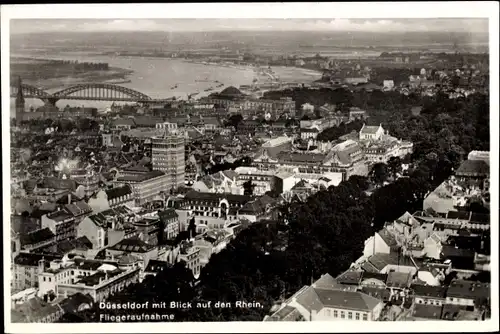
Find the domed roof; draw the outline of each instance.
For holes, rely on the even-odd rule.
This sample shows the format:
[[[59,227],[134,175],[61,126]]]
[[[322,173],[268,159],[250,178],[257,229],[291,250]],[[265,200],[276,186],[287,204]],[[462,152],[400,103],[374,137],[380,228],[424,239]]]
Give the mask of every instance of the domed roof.
[[[224,89],[224,90],[219,93],[219,95],[233,96],[238,95],[243,95],[241,91],[233,86],[231,86]]]

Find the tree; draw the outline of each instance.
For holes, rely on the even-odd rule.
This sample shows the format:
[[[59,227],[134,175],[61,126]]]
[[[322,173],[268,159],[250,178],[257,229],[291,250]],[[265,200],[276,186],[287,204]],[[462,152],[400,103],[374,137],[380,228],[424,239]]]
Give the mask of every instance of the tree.
[[[239,124],[243,121],[243,117],[242,115],[238,113],[239,114],[234,114],[230,116],[226,123],[226,125],[232,126],[236,129],[238,129]]]
[[[373,182],[379,185],[381,185],[385,182],[386,182],[389,176],[389,172],[388,167],[385,163],[377,163],[372,166],[370,173],[369,174],[369,175],[372,181]]]
[[[401,174],[402,170],[402,162],[400,158],[401,157],[391,157],[388,162],[387,165],[387,167],[390,173],[391,177],[396,178],[398,174]]]
[[[243,183],[244,192],[244,195],[248,195],[252,196],[254,191],[255,185],[256,184],[253,184],[251,180],[249,180]]]
[[[461,158],[442,150],[439,133],[446,127],[454,138],[453,144],[467,152],[471,149],[484,150],[489,148],[489,137],[472,135],[476,131],[488,131],[489,119],[482,114],[489,108],[487,99],[475,94],[468,97],[463,101],[454,101],[437,96],[418,102],[426,107],[419,117],[411,116],[411,107],[420,97],[372,94],[367,92],[368,102],[372,104],[380,104],[383,97],[390,98],[394,106],[392,113],[375,112],[370,117],[384,117],[387,121],[389,130],[393,133],[401,127],[398,137],[414,140],[414,152],[408,159],[413,166],[406,177],[380,187],[367,196],[365,192],[368,187],[367,178],[354,176],[334,187],[319,191],[302,202],[293,198],[279,208],[280,215],[278,223],[258,222],[245,227],[223,251],[213,255],[202,271],[199,284],[191,289],[183,283],[184,289],[178,289],[175,282],[168,280],[173,277],[171,272],[149,278],[119,298],[129,301],[148,300],[179,300],[175,293],[200,301],[220,301],[253,300],[261,302],[264,307],[255,309],[196,309],[189,312],[176,314],[176,318],[185,321],[214,321],[251,320],[260,321],[276,300],[288,297],[303,286],[327,272],[334,276],[348,269],[351,264],[362,255],[364,241],[378,229],[400,217],[406,211],[412,212],[422,209],[422,202],[427,193],[452,174],[452,168]],[[329,103],[353,96],[345,92],[298,89],[265,93],[273,97],[287,96],[300,97],[294,101],[309,102],[319,105],[325,101]],[[370,176],[382,184],[392,170],[398,170],[396,161],[374,167]],[[448,114],[452,119],[443,116],[438,114]],[[187,273],[183,282],[189,281]],[[463,123],[469,128],[466,133]],[[447,282],[454,277],[448,276]]]

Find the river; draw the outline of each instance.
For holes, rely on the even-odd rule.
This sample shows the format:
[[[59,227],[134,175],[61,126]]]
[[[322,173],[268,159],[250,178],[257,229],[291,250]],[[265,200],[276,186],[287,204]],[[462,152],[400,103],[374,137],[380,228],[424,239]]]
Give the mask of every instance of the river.
[[[13,57],[29,57],[49,59],[74,60],[81,62],[107,62],[109,66],[133,70],[132,74],[127,79],[131,81],[120,85],[139,91],[153,98],[167,98],[175,96],[176,98],[186,99],[188,94],[199,92],[197,98],[230,86],[250,85],[256,76],[252,68],[236,68],[192,63],[181,59],[157,58],[95,55],[80,53],[63,53],[44,55],[24,53],[15,53]],[[272,70],[285,82],[309,82],[321,78],[321,73],[306,69],[287,67],[273,67]],[[72,105],[105,108],[109,106],[111,102],[94,101],[60,100],[58,106]],[[39,99],[26,99],[26,107],[32,106],[36,107],[43,104]],[[46,89],[49,93],[65,88],[62,84],[61,87]],[[15,117],[15,109],[11,107],[11,117]],[[219,84],[214,81],[224,83],[223,87],[215,88]],[[210,87],[214,89],[209,92],[203,92]],[[260,77],[260,81],[266,80]]]

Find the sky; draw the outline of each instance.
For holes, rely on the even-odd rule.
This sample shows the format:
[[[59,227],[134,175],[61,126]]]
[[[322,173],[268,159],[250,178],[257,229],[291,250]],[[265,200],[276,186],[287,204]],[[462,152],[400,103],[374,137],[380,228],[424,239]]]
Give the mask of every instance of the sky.
[[[427,32],[431,31],[488,33],[488,19],[476,18],[466,18],[462,19],[454,18],[437,18],[401,19],[396,19],[106,19],[18,19],[10,21],[10,34],[16,34],[58,32],[58,31],[93,32],[140,31],[161,31],[170,32],[193,31],[313,31],[326,32],[330,31],[389,32]]]

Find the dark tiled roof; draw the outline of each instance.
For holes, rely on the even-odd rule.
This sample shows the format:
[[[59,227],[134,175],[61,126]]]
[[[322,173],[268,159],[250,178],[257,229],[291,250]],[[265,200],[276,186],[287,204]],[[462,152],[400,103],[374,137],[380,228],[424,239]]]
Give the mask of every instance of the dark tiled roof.
[[[319,311],[324,307],[316,292],[314,288],[305,286],[297,293],[295,294],[297,302],[298,303],[308,310],[312,310]]]
[[[361,266],[361,267],[365,272],[374,273],[379,273],[380,270],[383,270],[381,269],[379,269],[368,261],[365,261]]]
[[[336,281],[341,284],[352,284],[356,285],[360,284],[361,280],[363,276],[363,272],[361,271],[347,271],[342,274],[336,278]]]
[[[93,222],[99,227],[106,228],[107,226],[107,218],[102,212],[89,216],[88,219],[89,219]]]
[[[479,224],[480,223],[485,223],[489,224],[490,222],[490,214],[486,214],[476,213],[473,212],[470,217],[470,222],[473,223]]]
[[[126,206],[121,205],[121,206],[116,207],[113,209],[112,210],[113,211],[109,213],[112,215],[114,215],[116,213],[124,215],[126,215],[130,213],[130,211]],[[111,211],[110,210],[106,210],[109,211]]]
[[[121,241],[117,244],[111,247],[109,249],[127,252],[141,253],[145,253],[149,251],[154,247],[150,245],[137,238],[132,238],[130,239],[125,239]]]
[[[162,118],[153,118],[149,116],[139,116],[134,118],[135,125],[139,127],[156,127],[157,122],[158,123],[162,123],[164,122]]]
[[[37,297],[28,300],[22,304],[18,305],[11,309],[11,313],[12,321],[15,322],[27,323],[36,322],[41,322],[41,320],[47,317],[60,311],[59,305],[53,305],[45,302],[41,299]]]
[[[36,219],[28,217],[21,216],[19,215],[11,215],[11,228],[15,233],[26,234],[37,230],[40,229],[40,222]]]
[[[40,243],[41,242],[47,241],[54,237],[54,235],[52,231],[48,228],[43,228],[27,234],[21,235],[20,241],[22,246]]]
[[[226,177],[232,180],[238,177],[238,173],[234,171],[229,169],[230,170],[221,171],[220,173],[224,175]]]
[[[361,290],[364,293],[377,299],[385,301],[385,302],[390,300],[391,295],[389,290],[384,287],[378,288],[380,287],[362,287]]]
[[[444,245],[442,249],[442,253],[445,259],[446,258],[465,258],[463,259],[470,258],[474,258],[474,251],[468,250],[455,247],[454,246]]]
[[[322,275],[318,280],[314,282],[314,287],[320,288],[329,289],[336,287],[338,284],[338,283],[335,278],[334,278],[329,274],[324,274],[326,275]]]
[[[446,320],[456,320],[458,317],[461,308],[459,305],[445,304],[443,306],[441,319]]]
[[[40,186],[43,188],[46,188],[57,189],[75,191],[78,185],[79,184],[75,181],[70,179],[61,179],[54,177],[46,177]]]
[[[482,237],[481,236],[459,235],[450,235],[447,240],[446,243],[451,246],[456,246],[460,249],[472,250],[478,252],[482,251],[481,250]]]
[[[245,195],[226,194],[222,194],[203,192],[199,192],[192,190],[185,194],[184,198],[185,200],[204,201],[218,202],[223,199],[227,199],[230,204],[244,204],[254,199],[254,197]]]
[[[118,187],[106,190],[106,194],[108,198],[108,200],[112,200],[119,197],[126,196],[130,194],[132,194],[132,190],[130,186],[128,184],[121,187]]]
[[[377,253],[369,258],[368,260],[370,264],[380,271],[388,265],[390,264],[392,265],[411,266],[416,267],[413,263],[410,258],[402,255],[398,255],[397,253],[383,254],[385,253]],[[420,266],[420,263],[415,259],[417,266]]]
[[[276,205],[277,201],[272,198],[266,195],[265,195],[258,198],[251,202],[247,202],[239,211],[239,213],[248,214],[262,214],[266,212],[268,208],[271,208]]]
[[[85,236],[72,240],[65,240],[61,241],[56,245],[57,253],[60,254],[65,254],[76,249],[83,249],[85,250],[92,249],[92,244],[89,239]]]
[[[58,204],[68,204],[68,196],[64,196],[60,198],[55,202]],[[82,198],[80,198],[74,194],[71,194],[71,199],[70,197],[71,203],[82,201]]]
[[[447,297],[469,298],[471,299],[490,298],[490,293],[491,291],[489,283],[482,283],[473,281],[459,280],[453,280],[449,286],[447,292]]]
[[[325,159],[327,155],[323,154],[305,153],[296,153],[284,152],[280,152],[278,155],[278,159],[281,161],[285,162],[298,163],[322,163]]]
[[[380,300],[360,292],[349,291],[333,290],[319,289],[315,289],[319,299],[323,305],[336,308],[341,308],[364,311],[371,311],[377,305],[382,301]]]
[[[135,126],[135,122],[134,119],[130,118],[124,118],[120,119],[116,119],[112,121],[112,125],[115,126],[117,126],[128,125],[132,127]]]
[[[222,96],[226,96],[243,95],[243,93],[238,89],[233,86],[229,86],[223,90],[217,95]]]
[[[433,227],[433,230],[444,230],[448,229],[453,230],[458,230],[462,229],[461,226],[457,225],[453,225],[442,223],[435,223]]]
[[[65,210],[60,210],[50,213],[47,214],[47,218],[51,219],[57,222],[57,221],[61,221],[75,217],[73,215],[69,213]]]
[[[178,215],[174,208],[168,208],[168,209],[161,211],[158,214],[159,218],[163,221],[166,221],[178,217]]]
[[[412,287],[415,296],[427,297],[436,298],[445,298],[447,288],[445,287],[439,286],[421,285],[417,285],[413,284]]]
[[[384,228],[378,232],[379,235],[384,241],[391,249],[398,249],[399,247],[395,238],[388,230]]]
[[[490,170],[489,166],[485,161],[481,160],[465,160],[456,171],[455,173],[456,175],[469,174],[477,174],[483,176],[489,175],[490,174]]]
[[[301,180],[295,184],[291,189],[293,190],[297,190],[306,188],[307,189],[311,189],[312,187],[312,185],[308,182],[304,180]]]
[[[378,131],[379,127],[380,126],[364,126],[360,131],[360,133],[367,134],[374,134]]]
[[[119,257],[117,264],[120,265],[129,265],[137,262],[141,260],[136,256],[129,254],[126,253]]]
[[[274,314],[272,315],[283,321],[286,317],[290,315],[292,312],[296,310],[295,308],[287,305]]]
[[[92,212],[92,208],[86,203],[84,201],[80,201],[70,204],[68,204],[64,206],[65,210],[71,214],[76,217],[85,214]]]
[[[411,273],[397,272],[392,272],[392,271],[388,273],[388,276],[386,281],[386,285],[389,287],[405,288],[409,286],[411,281],[412,276]]]
[[[47,262],[58,259],[62,259],[62,256],[57,255],[53,255],[30,253],[20,253],[15,257],[14,262],[16,265],[29,266],[38,266],[38,262],[43,259]]]
[[[107,261],[93,260],[84,259],[76,258],[78,259],[74,259],[75,265],[79,268],[77,269],[86,270],[95,271],[104,264],[108,264],[115,265],[117,264],[111,261]]]
[[[387,274],[377,273],[365,271],[363,274],[362,280],[375,279],[379,280],[385,284],[385,283],[387,280],[388,275]]]
[[[134,175],[129,175],[119,176],[116,181],[127,182],[141,182],[161,176],[165,176],[165,173],[161,171],[149,171],[151,172],[141,173],[137,173]]]
[[[449,211],[446,217],[449,219],[468,220],[470,219],[471,212],[465,211]]]
[[[172,267],[173,266],[169,263],[164,261],[154,260],[150,260],[145,270],[145,272],[158,272],[165,269]]]
[[[417,304],[414,306],[414,310],[412,316],[416,318],[432,319],[435,320],[441,319],[442,309],[443,311],[443,306],[427,305],[421,304]]]

